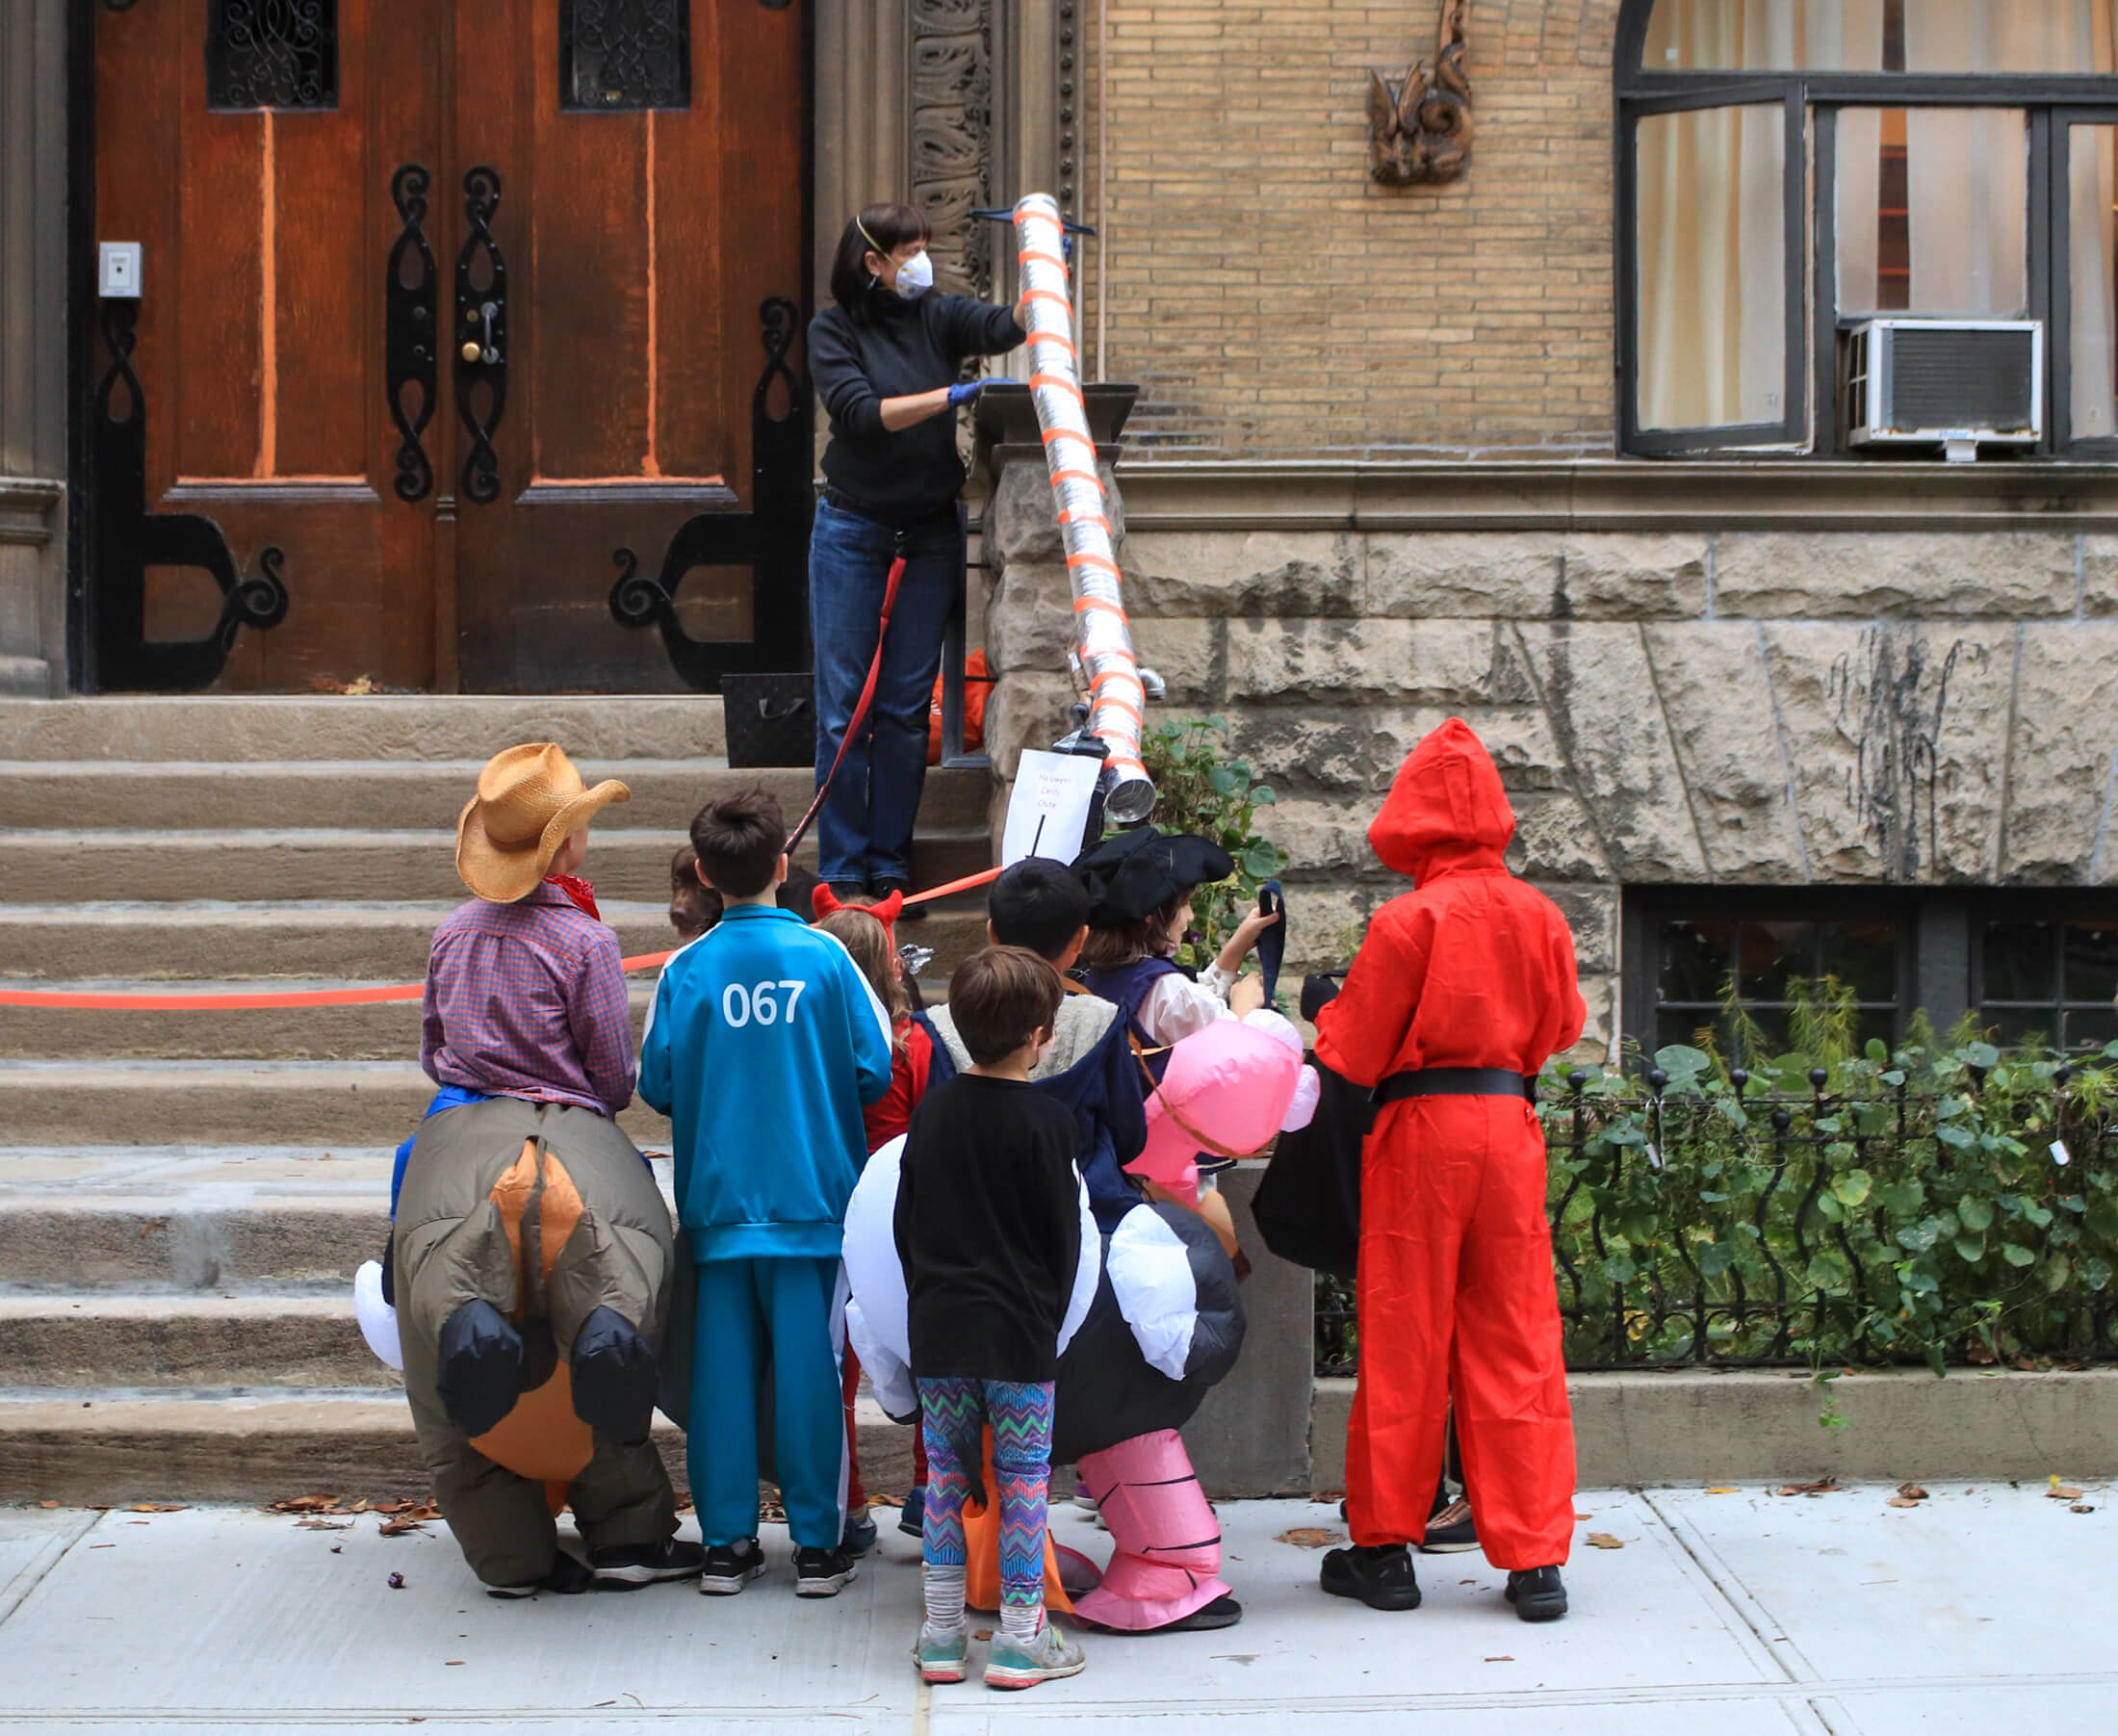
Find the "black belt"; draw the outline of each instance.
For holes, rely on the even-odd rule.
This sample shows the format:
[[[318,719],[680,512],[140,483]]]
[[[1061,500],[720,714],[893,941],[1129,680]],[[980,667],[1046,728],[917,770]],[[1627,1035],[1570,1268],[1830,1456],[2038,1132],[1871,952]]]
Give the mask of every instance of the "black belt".
[[[1384,1077],[1370,1094],[1371,1103],[1379,1107],[1410,1098],[1437,1096],[1504,1097],[1536,1101],[1536,1076],[1503,1069],[1480,1068],[1434,1068],[1401,1072]]]
[[[916,509],[908,513],[902,509],[880,506],[854,498],[833,486],[826,485],[823,491],[824,502],[835,509],[866,519],[893,530],[906,531],[955,516],[958,503],[950,501],[932,507]]]

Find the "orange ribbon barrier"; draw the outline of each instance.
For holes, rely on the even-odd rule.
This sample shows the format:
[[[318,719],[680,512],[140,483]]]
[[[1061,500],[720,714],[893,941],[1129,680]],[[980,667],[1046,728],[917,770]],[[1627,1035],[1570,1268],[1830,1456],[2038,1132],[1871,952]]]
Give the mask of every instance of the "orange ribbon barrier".
[[[349,989],[277,992],[230,992],[190,995],[144,993],[113,994],[0,988],[0,1006],[68,1009],[155,1011],[217,1010],[256,1010],[373,1004],[420,1000],[424,996],[424,983]],[[905,905],[927,902],[992,883],[1003,870],[996,867],[905,897]],[[659,968],[675,954],[673,949],[623,958],[621,967],[628,972]]]

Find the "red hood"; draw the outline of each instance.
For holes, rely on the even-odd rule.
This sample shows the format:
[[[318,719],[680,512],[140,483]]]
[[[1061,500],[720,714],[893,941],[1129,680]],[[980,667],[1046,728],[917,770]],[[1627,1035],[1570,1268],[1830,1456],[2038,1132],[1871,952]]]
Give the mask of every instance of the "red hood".
[[[1367,832],[1371,846],[1386,867],[1422,884],[1453,868],[1498,868],[1516,823],[1492,760],[1476,733],[1459,718],[1451,718],[1423,738],[1402,765],[1382,808]]]

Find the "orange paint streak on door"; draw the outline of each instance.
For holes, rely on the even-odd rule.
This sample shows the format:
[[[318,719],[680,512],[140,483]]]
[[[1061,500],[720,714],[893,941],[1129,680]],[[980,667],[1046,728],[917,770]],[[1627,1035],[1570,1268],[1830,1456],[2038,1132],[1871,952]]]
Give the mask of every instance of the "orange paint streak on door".
[[[276,345],[277,333],[274,112],[267,108],[262,115],[261,140],[260,385],[259,443],[252,475],[261,478],[273,476],[276,465],[276,415],[277,405]]]

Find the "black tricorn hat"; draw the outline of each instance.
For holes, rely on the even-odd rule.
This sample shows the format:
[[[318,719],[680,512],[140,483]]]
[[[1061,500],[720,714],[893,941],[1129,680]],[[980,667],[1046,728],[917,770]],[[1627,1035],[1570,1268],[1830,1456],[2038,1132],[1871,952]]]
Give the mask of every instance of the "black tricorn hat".
[[[1164,834],[1148,824],[1109,837],[1074,865],[1091,896],[1090,925],[1097,928],[1116,928],[1147,918],[1168,901],[1197,886],[1225,879],[1233,873],[1236,866],[1228,853],[1206,838],[1189,834]]]

